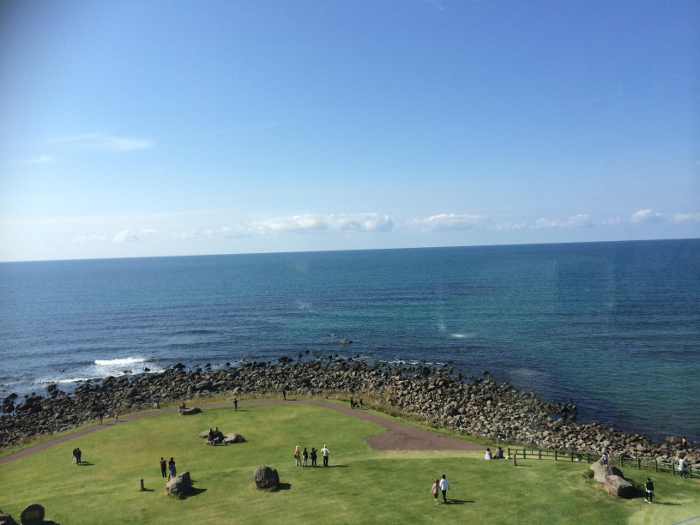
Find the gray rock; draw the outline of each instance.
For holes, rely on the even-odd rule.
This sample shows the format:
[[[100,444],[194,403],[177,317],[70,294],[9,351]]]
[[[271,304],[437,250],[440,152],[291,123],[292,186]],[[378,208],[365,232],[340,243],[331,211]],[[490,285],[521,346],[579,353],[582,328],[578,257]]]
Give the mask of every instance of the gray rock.
[[[192,485],[190,475],[188,471],[177,476],[169,481],[166,486],[166,490],[169,495],[176,496],[182,494],[184,495],[188,493],[192,490]]]
[[[622,477],[617,475],[611,475],[606,478],[605,483],[605,487],[608,494],[614,495],[619,497],[628,498],[635,497],[636,491],[633,485]]]
[[[226,435],[224,441],[227,443],[242,443],[246,441],[242,435],[235,433],[231,433]]]
[[[256,470],[254,474],[254,480],[257,488],[265,489],[274,488],[279,485],[279,476],[276,470],[271,468],[267,466],[259,466]]]
[[[623,473],[616,467],[612,465],[603,465],[602,460],[599,460],[591,466],[589,470],[593,471],[595,480],[600,483],[605,483],[607,477],[612,476],[618,476],[622,477]]]
[[[181,415],[194,415],[202,412],[201,408],[196,407],[192,407],[194,408],[187,408],[183,410],[182,409]]]

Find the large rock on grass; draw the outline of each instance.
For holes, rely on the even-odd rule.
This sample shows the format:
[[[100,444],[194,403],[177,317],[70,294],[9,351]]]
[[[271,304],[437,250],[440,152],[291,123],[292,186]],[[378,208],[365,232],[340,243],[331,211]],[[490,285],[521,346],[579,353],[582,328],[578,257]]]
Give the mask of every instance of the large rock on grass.
[[[166,486],[166,490],[168,494],[172,496],[185,495],[192,490],[192,485],[190,476],[190,472],[184,472],[169,481]]]
[[[195,407],[191,408],[187,408],[183,410],[182,409],[181,415],[194,415],[202,412],[203,411],[199,408]]]
[[[17,525],[17,522],[13,519],[11,515],[7,513],[3,513],[0,509],[0,525]]]
[[[605,485],[606,490],[609,494],[625,498],[631,498],[635,496],[636,490],[632,484],[620,476],[616,475],[611,475],[606,478]]]
[[[235,433],[231,433],[226,435],[224,441],[227,443],[242,443],[246,441],[242,435]]]
[[[279,476],[276,470],[271,468],[267,466],[259,466],[256,470],[254,474],[254,479],[257,487],[263,489],[267,489],[276,488],[279,484]]]
[[[593,471],[595,480],[600,483],[605,483],[607,477],[612,476],[618,476],[622,477],[623,473],[616,467],[612,465],[604,465],[600,459],[590,467],[590,470]]]

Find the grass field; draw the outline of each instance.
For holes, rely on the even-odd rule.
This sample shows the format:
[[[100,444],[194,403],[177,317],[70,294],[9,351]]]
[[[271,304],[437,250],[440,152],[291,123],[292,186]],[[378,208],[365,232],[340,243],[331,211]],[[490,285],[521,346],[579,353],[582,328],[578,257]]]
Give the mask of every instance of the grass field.
[[[607,495],[601,485],[581,475],[589,466],[580,463],[528,460],[515,467],[509,461],[484,461],[478,452],[382,452],[370,450],[362,438],[383,431],[380,426],[319,407],[292,405],[247,406],[234,413],[233,409],[208,409],[193,418],[164,414],[120,424],[0,466],[0,508],[18,518],[23,508],[32,502],[44,505],[48,517],[62,525],[135,524],[315,523],[554,523],[578,524],[650,523],[669,524],[700,514],[700,481],[677,479],[666,474],[654,475],[658,504],[648,505],[641,499],[623,500]],[[175,457],[178,472],[190,471],[197,492],[183,501],[167,497],[158,464],[160,457]],[[319,448],[328,443],[331,468],[298,468],[293,463],[294,445]],[[284,489],[276,492],[260,491],[253,484],[253,470],[262,463],[278,469]],[[245,436],[248,443],[207,448],[198,432],[218,425],[224,433],[237,432]],[[429,491],[433,480],[444,473],[451,482],[450,505],[436,505]],[[78,467],[70,463],[71,451],[78,445],[89,465]],[[625,475],[640,482],[648,473],[627,469]],[[141,477],[149,491],[139,492]]]

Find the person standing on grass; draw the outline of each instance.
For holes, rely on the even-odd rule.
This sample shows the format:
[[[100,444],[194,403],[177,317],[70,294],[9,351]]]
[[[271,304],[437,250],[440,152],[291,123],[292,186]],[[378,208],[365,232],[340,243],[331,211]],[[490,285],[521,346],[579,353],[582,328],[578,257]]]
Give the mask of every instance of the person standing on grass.
[[[645,501],[651,504],[652,502],[653,495],[654,491],[654,487],[653,482],[649,479],[651,478],[647,478],[647,480],[644,484],[645,489],[647,493],[647,499],[646,497],[644,501]]]
[[[431,493],[435,496],[434,497],[436,504],[439,504],[438,496],[439,494],[439,480],[435,478],[435,481],[431,489]]]
[[[300,449],[300,447],[296,445],[294,455],[296,466],[301,466]]]
[[[303,451],[302,458],[303,456],[303,465],[301,466],[305,467],[307,466],[308,454],[309,456],[306,446]]]
[[[286,400],[286,388],[283,386],[282,388],[283,400],[287,401]]]
[[[238,402],[237,398],[234,398],[234,408],[237,413]]]
[[[439,482],[439,486],[442,493],[443,498],[443,502],[446,504],[447,502],[446,497],[446,493],[449,488],[449,483],[444,474],[443,474],[442,478]]]
[[[77,449],[74,449],[72,455],[72,463],[77,463]]]
[[[162,476],[162,478],[166,478],[167,476],[167,463],[162,456],[160,459],[160,465]]]
[[[176,465],[173,457],[171,457],[168,463],[168,468],[169,472],[168,477],[168,481],[176,477]]]
[[[118,423],[118,413],[119,412],[115,411],[115,423]]]
[[[351,409],[354,408],[354,399],[352,395],[350,397],[350,407]]]
[[[685,473],[686,461],[684,458],[680,458],[678,468],[679,468],[679,472],[680,478],[685,478]]]
[[[321,451],[323,458],[323,463],[324,467],[328,467],[329,450],[325,444],[322,450]]]
[[[311,462],[311,466],[315,468],[317,465],[317,452],[315,448],[313,446],[312,449],[310,453]]]

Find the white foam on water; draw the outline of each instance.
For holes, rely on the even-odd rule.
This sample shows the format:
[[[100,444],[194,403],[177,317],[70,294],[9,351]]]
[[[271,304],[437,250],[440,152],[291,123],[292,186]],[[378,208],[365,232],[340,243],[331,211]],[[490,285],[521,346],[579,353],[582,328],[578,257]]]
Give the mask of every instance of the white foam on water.
[[[473,338],[477,335],[474,333],[453,333],[449,335],[452,338],[459,339],[472,338]]]
[[[124,358],[120,358],[109,360],[95,360],[94,364],[98,366],[111,367],[129,365],[131,364],[147,362],[147,359],[142,357],[128,357]]]

